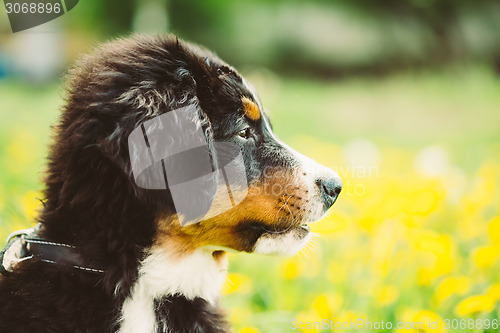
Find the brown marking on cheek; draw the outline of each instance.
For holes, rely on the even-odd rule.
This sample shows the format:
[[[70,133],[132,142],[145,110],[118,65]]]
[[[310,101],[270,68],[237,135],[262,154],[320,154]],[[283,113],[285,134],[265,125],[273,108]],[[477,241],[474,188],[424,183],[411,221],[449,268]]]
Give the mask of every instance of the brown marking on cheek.
[[[254,240],[249,238],[249,234],[241,231],[245,224],[256,220],[268,231],[278,231],[301,225],[304,214],[304,202],[301,191],[297,190],[295,186],[289,187],[290,179],[279,177],[271,177],[266,180],[250,186],[246,198],[238,205],[218,215],[203,221],[181,227],[177,215],[160,217],[157,223],[157,234],[155,245],[167,247],[181,255],[191,252],[198,248],[209,245],[226,247],[241,251],[248,251]]]
[[[247,97],[242,97],[241,99],[243,106],[243,107],[245,114],[250,120],[255,121],[259,120],[261,116],[259,108],[257,104],[253,101]]]
[[[203,237],[195,237],[195,231],[191,228],[180,226],[178,218],[174,216],[167,218],[158,220],[158,232],[153,247],[159,247],[174,255],[171,257],[180,259],[185,256],[190,254],[198,248],[207,244]],[[212,256],[221,272],[227,271],[228,265],[228,261],[227,252],[220,250],[212,251]]]
[[[196,248],[200,247],[196,239],[186,232],[187,230],[181,227],[179,220],[176,214],[168,217],[160,217],[157,221],[157,230],[154,242],[153,247],[159,247],[166,248],[177,256],[180,257],[192,253]]]
[[[276,206],[277,198],[273,198],[265,195],[255,195],[256,189],[249,188],[249,195],[240,204],[225,212],[209,219],[182,227],[176,215],[162,217],[157,220],[157,231],[154,246],[166,248],[171,252],[175,252],[179,256],[183,256],[188,254],[201,247],[210,245],[215,246],[221,246],[241,251],[248,251],[250,241],[247,236],[237,231],[241,228],[241,224],[250,221],[261,221],[269,225],[269,230],[273,230],[273,223],[284,217],[278,216]]]

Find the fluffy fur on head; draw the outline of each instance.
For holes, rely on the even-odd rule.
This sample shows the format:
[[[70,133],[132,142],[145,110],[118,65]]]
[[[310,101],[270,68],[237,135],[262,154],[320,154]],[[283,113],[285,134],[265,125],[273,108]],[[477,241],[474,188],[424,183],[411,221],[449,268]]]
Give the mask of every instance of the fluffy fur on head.
[[[0,279],[0,332],[217,332],[229,330],[217,306],[217,297],[226,269],[225,249],[270,254],[294,254],[310,239],[310,233],[306,223],[319,219],[334,202],[341,188],[341,182],[334,172],[299,154],[276,138],[254,88],[233,68],[208,51],[170,35],[161,37],[137,36],[107,43],[76,64],[69,74],[66,102],[50,152],[45,191],[46,205],[40,217],[41,227],[40,236],[51,241],[75,245],[89,268],[98,263],[106,269],[103,275],[78,271],[71,267],[34,260],[23,261],[9,277]],[[132,172],[127,140],[131,132],[142,123],[157,116],[193,104],[211,152],[215,141],[226,141],[238,146],[243,156],[249,188],[246,198],[233,209],[195,224],[181,227],[169,190],[146,190],[136,185]]]

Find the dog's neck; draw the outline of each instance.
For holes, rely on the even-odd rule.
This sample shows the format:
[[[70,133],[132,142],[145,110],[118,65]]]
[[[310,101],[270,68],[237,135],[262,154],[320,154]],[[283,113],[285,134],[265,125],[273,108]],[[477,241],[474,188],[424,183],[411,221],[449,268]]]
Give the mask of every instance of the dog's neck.
[[[120,333],[151,332],[156,332],[159,326],[156,306],[165,298],[169,302],[168,297],[181,297],[186,300],[194,300],[206,302],[208,306],[215,309],[221,288],[226,276],[227,266],[227,260],[225,252],[204,248],[199,249],[179,257],[177,253],[165,249],[153,247],[145,259],[141,262],[138,278],[131,290],[130,295],[123,303]]]

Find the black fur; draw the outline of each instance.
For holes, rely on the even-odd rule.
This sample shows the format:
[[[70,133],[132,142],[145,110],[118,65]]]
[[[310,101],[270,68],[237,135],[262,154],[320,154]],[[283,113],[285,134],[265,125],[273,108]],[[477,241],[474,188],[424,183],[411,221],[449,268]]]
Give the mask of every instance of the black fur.
[[[241,96],[251,96],[238,73],[209,52],[179,40],[175,36],[155,37],[140,36],[108,43],[78,63],[69,75],[67,99],[50,152],[45,187],[45,207],[40,216],[42,238],[75,245],[88,265],[98,262],[105,265],[106,274],[92,274],[69,267],[29,260],[19,264],[10,276],[0,278],[0,333],[31,332],[114,332],[118,330],[121,307],[137,278],[139,262],[144,258],[144,251],[154,243],[157,216],[168,216],[174,213],[172,200],[168,191],[146,191],[134,184],[128,153],[127,138],[133,129],[143,121],[188,104],[196,104],[210,145],[215,139],[232,141],[235,132],[243,128]],[[172,332],[213,332],[226,331],[228,327],[218,311],[201,298],[189,301],[180,295],[157,301],[158,321],[167,325]],[[263,167],[263,161],[270,166],[293,166],[294,161],[283,154],[283,148],[269,136],[261,121],[252,122],[251,140],[240,144],[249,176],[254,178]],[[264,231],[257,221],[242,221],[230,231],[237,245],[235,249],[250,252],[255,242]]]
[[[184,297],[180,295],[174,295],[156,301],[155,303],[157,321],[161,332],[169,330],[173,332],[198,333],[214,333],[223,332],[228,330],[228,325],[219,309],[215,308],[202,298],[196,298],[192,300],[188,300]]]

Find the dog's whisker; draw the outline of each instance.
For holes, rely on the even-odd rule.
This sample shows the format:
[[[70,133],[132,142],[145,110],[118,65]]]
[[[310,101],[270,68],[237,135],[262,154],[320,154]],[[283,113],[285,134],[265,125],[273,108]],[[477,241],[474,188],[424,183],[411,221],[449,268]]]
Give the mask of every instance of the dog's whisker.
[[[289,201],[291,197],[289,197],[287,201],[285,203],[286,207],[291,215],[292,215],[292,218],[294,218],[294,215],[291,210],[288,204],[288,200]]]

